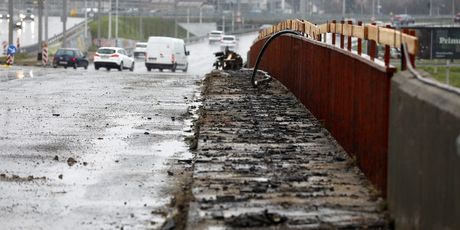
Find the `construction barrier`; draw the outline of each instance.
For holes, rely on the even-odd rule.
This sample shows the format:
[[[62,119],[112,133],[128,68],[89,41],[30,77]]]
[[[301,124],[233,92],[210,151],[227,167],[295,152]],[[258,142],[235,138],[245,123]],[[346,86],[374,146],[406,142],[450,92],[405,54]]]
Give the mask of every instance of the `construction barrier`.
[[[9,44],[5,41],[3,41],[2,44],[3,50],[3,54],[6,54],[8,45]]]
[[[48,62],[48,46],[46,42],[44,44],[43,42],[42,55],[42,62],[43,66],[47,66]]]
[[[9,65],[13,65],[14,61],[14,55],[12,55],[8,54],[7,57],[7,59],[6,64]]]
[[[403,43],[408,44],[408,51],[411,56],[409,61],[413,62],[418,49],[418,38],[396,30],[370,25],[357,25],[333,22],[321,25],[317,25],[303,20],[288,20],[261,31],[258,38],[251,47],[248,58],[250,67],[254,66],[258,55],[266,41],[271,35],[286,29],[297,31],[301,36],[287,35],[281,36],[269,44],[260,62],[260,69],[268,72],[290,90],[315,116],[329,131],[346,151],[356,159],[356,163],[370,180],[385,196],[387,185],[387,164],[388,142],[390,80],[396,70],[390,63],[389,51],[391,47],[398,47]],[[375,53],[378,44],[385,47],[384,61],[377,60]],[[369,41],[368,49],[372,51],[368,57],[362,53],[362,43]],[[357,51],[353,50],[351,37],[357,38]]]

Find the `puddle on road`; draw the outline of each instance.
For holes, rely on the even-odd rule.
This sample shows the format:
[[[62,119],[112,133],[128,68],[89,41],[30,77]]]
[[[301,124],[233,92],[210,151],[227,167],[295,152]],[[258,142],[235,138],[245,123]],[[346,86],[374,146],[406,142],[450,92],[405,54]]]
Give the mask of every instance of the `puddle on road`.
[[[28,78],[34,78],[35,74],[33,70],[17,70],[15,71],[0,71],[0,82],[3,82],[13,80]]]

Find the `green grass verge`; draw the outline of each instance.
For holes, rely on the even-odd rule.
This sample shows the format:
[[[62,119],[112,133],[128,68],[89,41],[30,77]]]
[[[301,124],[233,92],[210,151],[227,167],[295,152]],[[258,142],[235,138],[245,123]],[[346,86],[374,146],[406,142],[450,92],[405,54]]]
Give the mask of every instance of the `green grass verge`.
[[[432,66],[417,66],[417,68],[421,69],[431,74],[432,77],[438,81],[444,83],[446,83],[446,68],[448,68],[444,66],[440,66],[436,68]],[[450,85],[457,87],[460,87],[460,67],[450,67],[450,75],[449,79]]]
[[[139,33],[139,18],[132,16],[126,16],[119,17],[118,32],[118,37],[123,38],[143,41],[147,40],[149,36],[163,36],[174,37],[175,33],[175,25],[174,20],[164,19],[156,17],[143,17],[143,36],[141,37]],[[101,17],[101,38],[108,38],[108,16]],[[97,38],[97,29],[98,21],[96,20],[89,24],[90,31],[93,38]],[[186,30],[178,26],[178,38],[186,38]],[[112,39],[115,35],[115,17],[112,17]]]

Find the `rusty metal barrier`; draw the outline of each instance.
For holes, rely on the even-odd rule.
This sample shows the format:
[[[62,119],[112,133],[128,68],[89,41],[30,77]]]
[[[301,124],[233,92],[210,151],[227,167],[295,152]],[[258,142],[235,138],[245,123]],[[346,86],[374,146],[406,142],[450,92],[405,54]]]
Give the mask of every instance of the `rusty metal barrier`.
[[[418,38],[392,29],[369,25],[330,22],[319,26],[302,20],[287,20],[260,32],[259,36],[250,49],[248,63],[250,67],[259,67],[284,84],[315,116],[324,125],[347,152],[356,159],[357,164],[369,179],[386,195],[387,177],[387,162],[390,86],[390,81],[396,69],[389,64],[389,49],[406,43],[406,49],[411,57],[403,60],[413,62],[417,50]],[[264,47],[268,42],[270,36],[284,30],[294,30],[305,36],[283,34],[277,40],[273,39],[270,46]],[[378,45],[385,45],[385,56],[383,61],[378,60],[374,53]],[[358,38],[358,50],[354,51],[350,43],[352,37]],[[367,50],[370,56],[363,55],[361,42],[368,42]],[[340,46],[336,42],[336,35],[340,35]],[[257,57],[264,52],[264,58],[259,61]]]

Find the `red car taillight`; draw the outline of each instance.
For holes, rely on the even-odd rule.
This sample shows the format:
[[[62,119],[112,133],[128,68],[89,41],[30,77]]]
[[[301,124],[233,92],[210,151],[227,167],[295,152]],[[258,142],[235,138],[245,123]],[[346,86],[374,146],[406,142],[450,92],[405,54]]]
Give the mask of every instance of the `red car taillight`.
[[[111,57],[118,58],[120,56],[117,54],[112,54]]]

